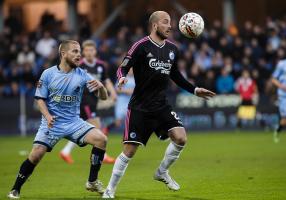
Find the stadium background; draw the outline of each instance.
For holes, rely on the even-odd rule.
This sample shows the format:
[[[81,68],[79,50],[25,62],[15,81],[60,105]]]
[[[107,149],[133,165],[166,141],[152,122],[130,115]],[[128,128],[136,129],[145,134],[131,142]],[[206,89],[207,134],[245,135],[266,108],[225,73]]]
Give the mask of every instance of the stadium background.
[[[58,62],[57,45],[61,40],[70,38],[82,41],[88,38],[94,39],[98,46],[98,57],[106,61],[110,78],[115,82],[115,71],[124,54],[133,42],[146,34],[146,25],[150,13],[155,10],[165,10],[171,13],[173,30],[171,39],[178,43],[182,56],[178,66],[186,78],[198,85],[205,87],[217,92],[217,97],[207,102],[186,93],[170,82],[168,94],[170,102],[181,117],[189,133],[188,144],[183,153],[181,158],[170,171],[183,188],[176,194],[167,190],[163,186],[151,180],[153,174],[161,159],[167,144],[151,138],[148,148],[141,148],[132,162],[118,190],[118,199],[177,199],[200,200],[218,199],[223,200],[268,199],[286,200],[286,174],[285,139],[283,135],[279,144],[273,144],[271,133],[278,120],[275,89],[270,82],[270,77],[278,60],[285,57],[286,43],[286,1],[278,0],[143,0],[0,0],[0,199],[4,199],[11,186],[19,166],[26,157],[31,148],[33,137],[39,125],[40,114],[34,103],[33,97],[36,82],[43,70]],[[66,199],[70,200],[81,199],[94,199],[100,197],[83,190],[89,166],[88,159],[90,148],[76,148],[73,153],[75,163],[70,167],[57,156],[66,141],[61,141],[52,152],[47,155],[23,189],[21,194],[23,199]],[[244,124],[243,130],[236,130],[236,112],[241,100],[234,88],[235,83],[243,69],[248,69],[258,86],[259,96],[256,100],[258,113],[254,120]],[[194,40],[184,38],[177,30],[178,18],[187,11],[197,12],[204,18],[206,27],[201,37]],[[113,130],[109,136],[108,153],[114,157],[121,152],[121,134],[122,130]],[[108,124],[113,118],[113,109],[110,101],[100,103],[100,113],[103,117],[103,122]],[[100,177],[104,184],[108,182],[113,165],[102,165]],[[222,69],[228,73],[221,77]],[[218,85],[221,80],[223,87]]]
[[[278,121],[275,91],[269,80],[278,60],[285,56],[286,40],[286,21],[284,13],[286,2],[277,0],[249,1],[218,0],[214,1],[166,1],[162,0],[152,1],[138,1],[70,0],[43,1],[37,0],[11,0],[9,1],[1,1],[0,36],[1,45],[0,52],[0,75],[1,123],[0,134],[23,132],[22,134],[35,132],[39,123],[39,113],[33,103],[33,96],[35,89],[35,83],[44,69],[58,62],[58,58],[56,45],[63,39],[72,38],[81,41],[90,38],[96,41],[98,48],[98,57],[106,61],[109,75],[115,83],[115,71],[124,54],[132,43],[146,34],[148,17],[152,11],[159,9],[169,11],[173,19],[173,33],[170,38],[177,42],[182,54],[179,64],[180,71],[192,82],[198,85],[215,91],[219,96],[207,103],[184,92],[171,83],[169,91],[170,101],[176,108],[188,129],[234,129],[236,124],[236,113],[240,100],[234,86],[241,73],[242,69],[248,69],[256,82],[259,90],[258,107],[258,114],[255,120],[249,124],[248,128],[271,128]],[[179,16],[189,10],[196,11],[202,15],[205,21],[206,27],[202,36],[195,40],[186,39],[178,31],[177,27]],[[112,104],[106,102],[100,106],[104,124],[110,122],[113,116]],[[227,73],[222,76],[223,70]]]

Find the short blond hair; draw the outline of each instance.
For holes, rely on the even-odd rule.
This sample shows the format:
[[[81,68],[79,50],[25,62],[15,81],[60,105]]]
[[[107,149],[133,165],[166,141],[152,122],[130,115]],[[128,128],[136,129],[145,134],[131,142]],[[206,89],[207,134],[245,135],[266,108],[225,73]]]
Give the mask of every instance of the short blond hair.
[[[94,47],[96,50],[96,43],[92,40],[85,40],[82,44],[82,48],[84,49],[86,47]]]
[[[69,49],[69,45],[72,44],[78,44],[79,46],[79,42],[78,42],[74,40],[65,40],[61,42],[59,46],[58,52],[61,59],[61,52],[63,51],[67,51]]]

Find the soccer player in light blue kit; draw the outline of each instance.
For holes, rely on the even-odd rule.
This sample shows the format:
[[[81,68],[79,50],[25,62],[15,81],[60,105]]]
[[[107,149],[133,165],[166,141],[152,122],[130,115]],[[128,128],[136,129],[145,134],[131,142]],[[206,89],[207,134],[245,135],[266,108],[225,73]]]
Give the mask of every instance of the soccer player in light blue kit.
[[[34,140],[32,150],[28,158],[22,163],[14,185],[7,198],[16,199],[20,198],[20,189],[27,179],[32,173],[35,167],[46,153],[52,150],[52,149],[60,139],[65,138],[81,146],[88,144],[93,146],[91,153],[91,164],[89,177],[86,183],[86,190],[95,191],[101,194],[104,192],[102,184],[97,178],[105,152],[107,140],[106,136],[98,129],[83,120],[79,117],[80,111],[80,104],[83,90],[86,86],[90,92],[94,92],[100,99],[105,100],[108,96],[105,88],[101,82],[92,79],[85,71],[78,67],[80,63],[81,53],[80,45],[77,41],[67,40],[61,43],[59,47],[59,52],[61,60],[60,64],[45,70],[42,74],[37,86],[35,98],[42,114],[42,121]]]
[[[274,132],[273,138],[275,143],[277,143],[279,142],[279,138],[278,134],[280,133],[282,129],[286,127],[286,59],[279,61],[275,70],[272,76],[272,82],[278,89],[277,93],[278,95],[279,106],[280,118],[279,125]]]

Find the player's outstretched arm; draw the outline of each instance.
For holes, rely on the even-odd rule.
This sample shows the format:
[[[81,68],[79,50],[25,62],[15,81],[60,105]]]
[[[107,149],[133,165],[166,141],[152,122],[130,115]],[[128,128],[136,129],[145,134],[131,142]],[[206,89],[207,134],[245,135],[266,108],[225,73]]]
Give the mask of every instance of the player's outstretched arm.
[[[184,89],[189,92],[194,94],[199,97],[203,98],[207,100],[212,97],[216,95],[215,93],[206,89],[202,88],[196,87],[185,79],[182,75],[175,66],[174,68],[172,68],[170,76],[173,81],[180,87],[183,89]]]
[[[216,94],[213,92],[204,88],[202,88],[196,87],[195,90],[195,92],[194,92],[196,96],[203,98],[207,100],[215,96]]]
[[[49,128],[52,128],[55,121],[56,117],[51,115],[48,110],[46,103],[44,99],[37,99],[37,103],[40,111],[45,118],[46,118],[48,125]]]

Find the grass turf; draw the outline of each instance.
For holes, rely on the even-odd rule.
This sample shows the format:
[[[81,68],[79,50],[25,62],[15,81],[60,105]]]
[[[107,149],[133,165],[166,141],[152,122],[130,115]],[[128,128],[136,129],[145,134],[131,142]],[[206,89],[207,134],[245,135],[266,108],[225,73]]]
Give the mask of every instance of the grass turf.
[[[245,133],[223,132],[225,133],[214,133],[192,134],[188,136],[188,143],[179,160],[171,169],[170,173],[181,186],[181,190],[177,192],[169,191],[163,183],[152,180],[152,176],[162,157],[168,142],[161,142],[152,136],[146,148],[142,147],[130,163],[125,175],[119,185],[116,194],[117,199],[136,199],[140,200],[163,199],[204,200],[255,200],[286,199],[286,135],[279,144],[274,144],[270,133],[249,132]],[[89,159],[90,147],[74,149],[73,154],[76,163],[69,165],[65,163],[58,157],[59,150],[64,146],[66,141],[61,141],[54,149],[52,153],[48,153],[23,187],[21,193],[21,199],[38,200],[58,199],[63,200],[90,199],[100,199],[99,195],[86,191],[84,185],[89,173]],[[20,165],[27,155],[22,155],[31,149],[32,137],[23,138],[17,137],[0,137],[0,199],[5,199],[7,193],[13,184]],[[110,155],[116,156],[122,151],[121,136],[117,135],[109,135],[108,151]],[[100,173],[100,178],[106,186],[111,174],[112,165],[103,164]]]

